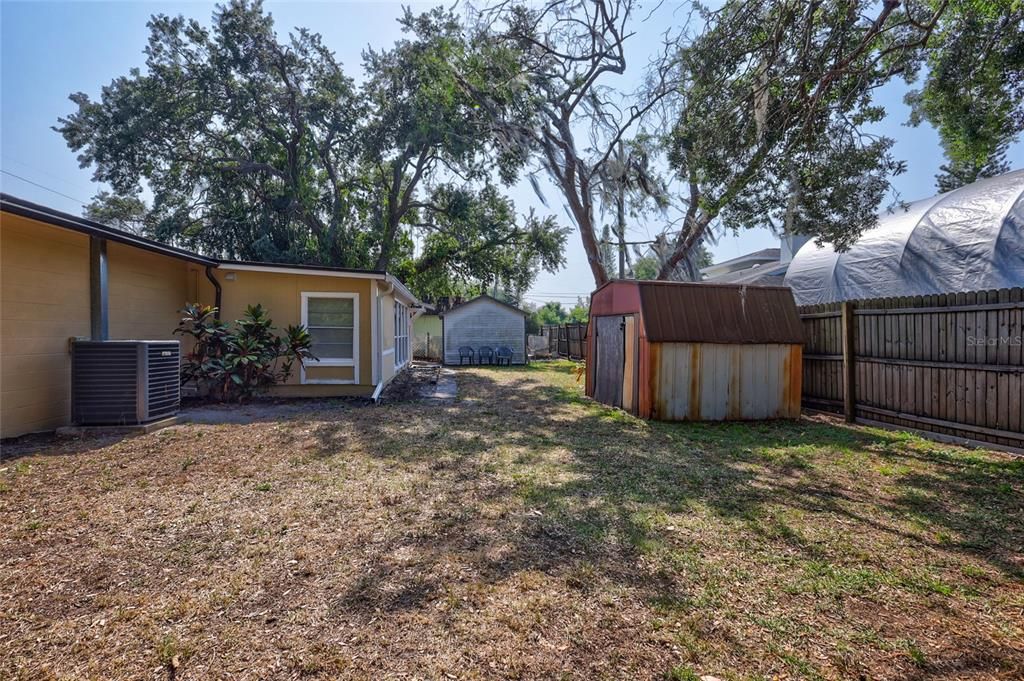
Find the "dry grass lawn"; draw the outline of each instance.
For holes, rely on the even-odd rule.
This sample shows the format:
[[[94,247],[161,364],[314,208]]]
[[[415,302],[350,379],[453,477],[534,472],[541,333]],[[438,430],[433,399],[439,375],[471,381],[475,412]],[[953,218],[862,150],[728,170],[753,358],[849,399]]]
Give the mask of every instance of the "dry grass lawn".
[[[1024,672],[1024,460],[927,443],[909,435],[811,421],[746,425],[685,425],[642,422],[582,399],[567,363],[520,369],[462,371],[456,403],[403,403],[371,408],[342,403],[288,419],[241,425],[187,425],[136,438],[49,442],[0,464],[0,677],[85,679],[498,678],[662,679],[731,678],[1022,678]]]

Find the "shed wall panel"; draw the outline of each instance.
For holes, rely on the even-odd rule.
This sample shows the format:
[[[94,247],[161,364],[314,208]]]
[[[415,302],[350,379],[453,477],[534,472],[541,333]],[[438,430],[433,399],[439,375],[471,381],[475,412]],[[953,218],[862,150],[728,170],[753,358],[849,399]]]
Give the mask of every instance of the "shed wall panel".
[[[512,363],[517,364],[524,364],[526,360],[526,334],[525,317],[512,309],[483,297],[454,309],[444,315],[444,360],[446,364],[459,364],[458,347],[469,346],[476,350],[483,346],[493,347],[507,346],[513,349]]]
[[[799,410],[801,346],[776,344],[653,343],[651,349],[651,417],[663,420],[749,420],[769,418],[798,418]]]

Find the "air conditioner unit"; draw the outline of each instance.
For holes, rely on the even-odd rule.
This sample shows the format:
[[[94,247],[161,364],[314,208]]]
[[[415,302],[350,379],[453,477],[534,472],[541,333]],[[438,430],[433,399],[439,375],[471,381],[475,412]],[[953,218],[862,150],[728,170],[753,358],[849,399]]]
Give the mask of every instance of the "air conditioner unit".
[[[148,341],[118,340],[114,341],[76,341],[72,343],[72,422],[81,425],[127,425],[140,424],[173,415],[178,411],[180,402],[180,345],[178,341]]]

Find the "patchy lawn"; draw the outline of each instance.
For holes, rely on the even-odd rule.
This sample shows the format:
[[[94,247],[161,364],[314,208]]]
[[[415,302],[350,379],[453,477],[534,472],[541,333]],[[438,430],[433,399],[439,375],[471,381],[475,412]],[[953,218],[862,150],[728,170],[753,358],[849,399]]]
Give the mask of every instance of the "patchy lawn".
[[[641,422],[583,399],[566,363],[519,369],[461,371],[456,403],[399,403],[368,409],[340,403],[334,409],[244,425],[189,425],[120,441],[86,440],[57,443],[0,464],[0,678],[671,678],[1020,678],[1024,668],[1024,460],[936,445],[908,435],[811,421],[746,425],[684,425]]]

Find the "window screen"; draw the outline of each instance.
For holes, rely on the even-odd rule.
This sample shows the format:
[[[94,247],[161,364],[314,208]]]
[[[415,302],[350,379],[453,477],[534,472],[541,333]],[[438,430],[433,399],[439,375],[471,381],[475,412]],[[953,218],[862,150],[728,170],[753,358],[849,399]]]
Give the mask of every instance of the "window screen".
[[[355,318],[354,302],[352,298],[309,297],[307,301],[307,327],[312,339],[312,353],[320,360],[354,359],[354,324]]]
[[[409,356],[408,317],[408,308],[404,305],[396,301],[394,306],[395,350],[395,366],[399,367],[405,364],[408,360]]]

